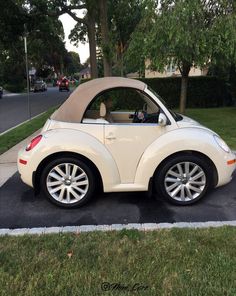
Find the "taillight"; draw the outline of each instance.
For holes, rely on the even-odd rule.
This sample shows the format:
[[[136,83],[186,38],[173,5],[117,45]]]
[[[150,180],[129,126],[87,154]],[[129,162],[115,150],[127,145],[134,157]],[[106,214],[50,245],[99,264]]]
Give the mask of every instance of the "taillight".
[[[68,85],[68,81],[66,81],[66,85]]]
[[[37,136],[33,139],[31,141],[26,148],[26,151],[29,151],[33,149],[40,141],[42,137],[42,135],[39,135]]]

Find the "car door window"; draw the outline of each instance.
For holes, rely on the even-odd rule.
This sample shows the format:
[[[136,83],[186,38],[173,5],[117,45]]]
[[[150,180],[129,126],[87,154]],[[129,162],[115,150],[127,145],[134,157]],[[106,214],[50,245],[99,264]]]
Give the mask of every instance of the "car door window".
[[[84,117],[88,123],[90,118],[92,123],[95,119],[97,123],[100,118],[100,123],[124,123],[128,124],[137,123],[150,123],[157,122],[159,111],[159,107],[146,95],[140,91],[135,89],[129,88],[114,88],[106,91],[97,96],[88,107],[85,113]]]

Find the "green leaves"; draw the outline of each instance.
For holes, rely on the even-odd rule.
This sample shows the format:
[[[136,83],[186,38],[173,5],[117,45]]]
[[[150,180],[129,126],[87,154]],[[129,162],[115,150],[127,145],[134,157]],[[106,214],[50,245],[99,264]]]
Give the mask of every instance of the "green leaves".
[[[220,0],[222,1],[208,1],[200,0],[196,1],[178,0],[173,1],[169,0],[161,0],[158,8],[155,0],[146,0],[144,14],[141,22],[132,36],[132,40],[129,49],[129,55],[132,56],[132,51],[140,47],[143,49],[145,56],[150,58],[155,66],[160,69],[170,61],[170,57],[174,57],[177,64],[185,61],[192,65],[203,67],[211,62],[216,62],[220,59],[224,59],[227,63],[235,59],[236,45],[236,27],[235,12],[230,1]]]
[[[236,61],[236,6],[235,1],[198,0],[193,1],[185,0],[161,0],[160,2],[153,0],[146,0],[144,12],[140,23],[132,35],[132,39],[129,48],[127,57],[131,62],[138,53],[144,55],[145,59],[150,59],[152,68],[161,71],[173,61],[178,67],[183,77],[187,77],[191,66],[203,68],[211,64],[224,63],[228,65]],[[181,98],[183,112],[185,107],[186,89],[185,89]]]

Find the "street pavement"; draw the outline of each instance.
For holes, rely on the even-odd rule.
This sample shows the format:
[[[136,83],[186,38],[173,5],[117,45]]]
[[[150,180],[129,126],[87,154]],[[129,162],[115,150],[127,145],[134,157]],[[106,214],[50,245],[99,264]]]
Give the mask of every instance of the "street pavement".
[[[68,226],[112,224],[142,223],[183,222],[229,221],[236,220],[236,177],[235,173],[232,182],[225,186],[213,190],[195,205],[182,207],[171,205],[161,199],[156,200],[154,196],[150,197],[145,193],[141,192],[129,193],[109,193],[97,195],[87,204],[80,208],[76,209],[63,209],[51,204],[43,195],[34,196],[34,190],[21,182],[19,174],[15,173],[0,189],[0,228],[10,228]]]
[[[28,112],[28,98],[26,93],[22,94],[4,94],[0,102],[0,134],[7,130],[29,119]],[[71,92],[59,92],[58,87],[48,87],[48,90],[45,92],[30,93],[30,97],[31,117],[33,117],[47,110],[52,106],[56,106],[62,103],[67,99]]]

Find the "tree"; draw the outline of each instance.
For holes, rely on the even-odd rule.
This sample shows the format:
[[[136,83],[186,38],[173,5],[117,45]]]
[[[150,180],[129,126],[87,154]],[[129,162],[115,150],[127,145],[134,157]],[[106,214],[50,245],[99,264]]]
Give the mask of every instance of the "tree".
[[[21,40],[24,30],[23,23],[27,20],[25,10],[22,6],[23,0],[21,1],[8,1],[2,6],[0,16],[0,36],[1,34],[0,43],[0,84],[10,83],[20,85],[21,90],[24,86],[22,82],[24,75],[24,62],[22,58],[18,58],[23,56],[23,41]]]
[[[50,0],[50,6],[47,13],[50,16],[59,16],[66,13],[72,17],[77,23],[76,26],[71,35],[72,40],[76,42],[76,36],[84,39],[84,36],[87,32],[89,43],[90,56],[91,74],[92,78],[96,78],[98,76],[96,56],[96,31],[95,27],[98,7],[96,2],[92,0],[73,0],[69,1],[65,0]],[[83,18],[77,16],[76,10],[86,10],[85,14]],[[78,31],[82,28],[82,35]],[[47,2],[49,1],[43,0]]]
[[[82,68],[82,66],[80,62],[80,58],[78,53],[74,52],[70,51],[72,52],[68,52],[68,53],[65,58],[66,58],[66,70],[69,75],[72,75],[79,72]]]
[[[103,54],[104,76],[112,76],[112,64],[111,47],[109,35],[108,21],[108,17],[107,0],[99,0],[100,23],[101,29],[101,30],[102,50]]]
[[[141,32],[136,32],[133,37],[134,42],[142,40],[143,46],[139,43],[139,46],[142,47],[146,58],[150,58],[152,65],[159,70],[163,70],[169,63],[174,62],[178,67],[182,77],[181,82],[180,109],[181,114],[185,112],[187,92],[188,77],[190,69],[195,66],[204,67],[212,63],[218,63],[220,60],[227,64],[233,58],[235,58],[236,39],[235,24],[235,13],[233,7],[233,2],[224,0],[217,1],[215,0],[200,0],[196,1],[180,0],[160,0],[160,7],[155,0],[147,0],[145,13],[142,22],[142,26],[143,30],[142,34],[143,38],[137,38],[135,35]],[[132,47],[137,48],[138,44],[137,45]]]
[[[53,68],[59,73],[64,66],[64,58],[67,53],[64,42],[63,43],[64,35],[63,26],[56,16],[48,18],[46,14],[48,8],[44,0],[39,1],[33,0],[19,0],[15,1],[9,0],[5,4],[0,15],[0,33],[2,37],[0,41],[0,74],[2,82],[10,90],[18,91],[24,88],[24,79],[26,79],[24,45],[23,36],[27,36],[28,56],[29,65],[31,65],[37,68],[37,72],[45,75],[50,72]]]
[[[93,1],[93,9],[99,8],[99,13],[94,14],[96,26],[95,27],[97,52],[100,52],[99,57],[97,53],[97,64],[99,69],[99,73],[101,74],[100,67],[101,59],[102,57],[104,72],[104,76],[112,76],[112,68],[115,74],[119,72],[122,77],[124,73],[123,57],[127,49],[131,34],[140,20],[143,0],[99,0],[97,8]],[[78,22],[72,31],[69,37],[73,43],[77,44],[78,40],[82,42],[86,42],[86,36],[88,33],[88,29],[85,24]]]
[[[125,73],[135,71],[138,67],[133,67],[133,63],[129,63],[129,59],[125,59],[125,64],[124,62],[124,58],[127,50],[129,46],[131,35],[134,31],[139,23],[141,19],[143,6],[143,0],[111,0],[107,3],[109,4],[108,11],[108,16],[110,21],[110,25],[111,37],[114,49],[116,55],[114,58],[114,67],[120,75],[120,76],[124,76]],[[137,53],[134,59],[135,65],[138,59]]]

